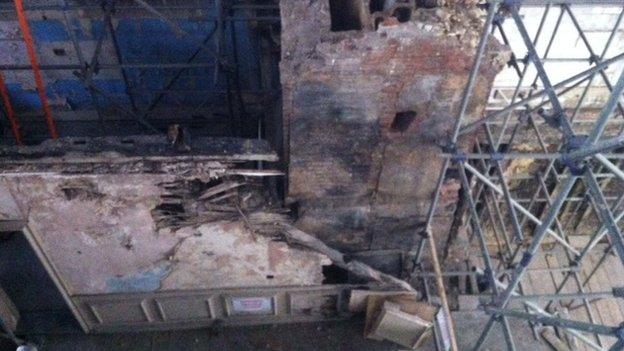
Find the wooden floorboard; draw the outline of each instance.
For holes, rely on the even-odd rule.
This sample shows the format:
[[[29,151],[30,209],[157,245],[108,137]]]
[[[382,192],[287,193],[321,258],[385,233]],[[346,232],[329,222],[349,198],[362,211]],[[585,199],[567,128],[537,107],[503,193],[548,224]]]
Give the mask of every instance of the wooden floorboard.
[[[533,257],[528,271],[520,282],[524,295],[543,294],[553,294],[563,281],[568,272],[556,272],[534,271],[537,269],[570,267],[570,258],[561,247],[545,252],[539,252]],[[610,291],[615,287],[624,287],[624,266],[617,255],[611,254],[583,288],[585,292],[605,292]],[[588,300],[592,313],[594,323],[615,326],[624,322],[624,299],[615,298],[594,299]],[[588,275],[595,267],[604,251],[605,246],[601,244],[595,248],[585,259],[576,275],[578,279],[571,275],[560,293],[579,293],[579,285],[583,283]],[[592,321],[585,305],[581,299],[574,300],[557,300],[548,312],[560,312],[562,317],[577,321],[588,322]],[[607,349],[615,343],[616,338],[600,335],[599,339],[603,347]],[[594,350],[577,340],[574,350]],[[473,262],[483,267],[483,261],[481,257],[473,257]],[[540,307],[544,308],[549,301],[543,300],[535,301]],[[597,339],[589,334],[583,333],[596,343]],[[498,267],[499,259],[493,259],[493,263]],[[513,308],[521,308],[520,304]]]

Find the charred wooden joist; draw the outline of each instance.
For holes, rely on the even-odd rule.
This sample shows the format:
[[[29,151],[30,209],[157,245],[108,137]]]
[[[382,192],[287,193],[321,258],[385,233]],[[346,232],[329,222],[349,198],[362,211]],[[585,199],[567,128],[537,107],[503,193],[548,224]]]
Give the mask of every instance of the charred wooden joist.
[[[188,141],[181,147],[179,142],[165,136],[134,136],[127,137],[69,138],[48,141],[36,146],[20,147],[0,147],[0,174],[35,173],[84,174],[138,174],[142,173],[179,175],[189,177],[215,177],[233,174],[256,175],[265,176],[281,174],[278,170],[255,171],[253,162],[276,162],[278,157],[265,140],[233,138],[199,138]]]

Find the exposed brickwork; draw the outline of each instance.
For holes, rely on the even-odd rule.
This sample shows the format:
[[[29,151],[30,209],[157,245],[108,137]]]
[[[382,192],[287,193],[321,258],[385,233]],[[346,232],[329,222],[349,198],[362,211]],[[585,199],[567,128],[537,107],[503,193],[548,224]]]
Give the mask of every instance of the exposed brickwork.
[[[300,217],[298,225],[345,250],[409,247],[409,239],[422,221],[428,207],[442,161],[436,142],[448,136],[458,112],[462,95],[474,57],[482,22],[479,10],[464,7],[414,10],[410,22],[400,23],[393,17],[385,17],[376,31],[373,27],[374,17],[379,17],[379,12],[363,19],[365,29],[361,31],[331,32],[328,1],[293,0],[281,2],[282,22],[282,77],[286,141],[290,139],[289,198],[300,203]],[[475,97],[468,110],[468,118],[475,118],[482,112],[493,78],[502,67],[506,58],[500,45],[493,39],[475,89]],[[398,112],[403,120],[393,123]]]

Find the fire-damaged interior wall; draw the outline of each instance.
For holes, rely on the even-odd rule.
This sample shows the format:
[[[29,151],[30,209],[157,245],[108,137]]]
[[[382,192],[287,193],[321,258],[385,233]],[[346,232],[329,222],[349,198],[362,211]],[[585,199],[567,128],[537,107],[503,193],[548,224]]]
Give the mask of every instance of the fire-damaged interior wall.
[[[484,13],[475,6],[449,6],[438,8],[420,8],[411,2],[374,0],[322,1],[294,0],[281,2],[282,30],[281,80],[283,87],[283,113],[289,166],[288,199],[299,212],[297,226],[318,236],[335,247],[348,251],[409,248],[426,215],[442,162],[440,142],[448,138],[460,107],[460,102],[475,55]],[[507,61],[506,50],[495,40],[491,38],[467,114],[468,118],[477,118],[484,109],[493,79]],[[458,186],[455,181],[447,182],[443,202],[455,204]],[[452,221],[450,209],[437,220],[438,231],[446,234]]]
[[[171,291],[261,286],[299,286],[320,285],[323,279],[322,266],[330,263],[323,255],[290,247],[287,243],[256,234],[245,222],[241,214],[271,208],[272,196],[266,189],[261,174],[271,174],[270,168],[258,173],[248,167],[250,161],[276,162],[277,157],[267,142],[258,140],[199,138],[188,146],[195,154],[190,158],[183,152],[175,151],[159,137],[109,138],[50,141],[39,146],[20,149],[9,147],[0,149],[2,159],[0,193],[14,199],[29,230],[70,295]]]
[[[273,241],[266,237],[254,235],[236,215],[224,213],[225,217],[199,225],[172,229],[166,226],[159,229],[152,212],[162,203],[162,195],[167,192],[160,184],[172,181],[174,177],[147,175],[102,175],[98,176],[70,176],[60,177],[32,176],[3,181],[23,207],[28,209],[31,229],[37,233],[47,253],[69,288],[69,294],[88,294],[167,291],[185,289],[212,289],[230,287],[280,285],[317,285],[322,281],[321,265],[323,257],[312,252],[290,249],[286,243]]]

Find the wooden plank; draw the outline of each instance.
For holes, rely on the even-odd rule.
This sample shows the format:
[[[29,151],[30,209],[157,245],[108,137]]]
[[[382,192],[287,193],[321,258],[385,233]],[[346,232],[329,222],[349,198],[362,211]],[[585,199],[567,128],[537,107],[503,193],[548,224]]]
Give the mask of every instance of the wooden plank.
[[[544,271],[534,272],[536,271],[530,271],[527,275],[531,281],[532,286],[535,294],[548,294],[554,292],[554,284],[550,275],[550,274]],[[537,253],[534,257],[531,263],[530,268],[535,269],[544,269],[548,267],[546,260],[543,253]],[[538,304],[541,308],[545,307],[546,303],[545,301],[539,301]]]
[[[0,223],[7,223],[5,224],[23,222],[24,218],[21,211],[9,189],[6,185],[1,179],[0,181]]]
[[[9,297],[0,286],[0,317],[5,327],[12,332],[15,332],[20,317],[17,309]]]
[[[49,162],[70,162],[78,160],[88,160],[109,159],[112,152],[115,159],[142,158],[152,160],[159,160],[169,158],[179,158],[183,161],[192,159],[201,160],[215,160],[239,162],[244,161],[264,161],[273,162],[278,161],[278,156],[266,140],[254,139],[203,137],[193,139],[188,142],[189,150],[180,150],[172,145],[171,141],[164,135],[151,135],[147,136],[137,136],[119,137],[113,136],[85,138],[65,138],[54,140],[50,140],[38,145],[21,147],[7,146],[0,146],[0,157],[3,166],[7,163],[16,163],[33,164]]]
[[[29,227],[31,226],[26,226],[23,231],[24,234],[39,259],[53,281],[80,325],[84,332],[89,332],[90,330],[86,322],[85,318],[81,313],[76,304],[70,295],[66,285],[59,274],[57,269],[54,266],[45,253],[41,245],[41,236]]]
[[[596,307],[600,312],[606,324],[614,326],[619,325],[624,319],[616,302],[612,299],[603,299],[596,303]],[[600,268],[595,273],[596,277],[595,281],[597,286],[603,291],[609,291],[613,288],[613,283],[606,271],[606,267],[609,262],[604,262]],[[592,254],[589,258],[594,266],[600,258]]]
[[[580,300],[561,300],[556,303],[561,306],[561,310],[565,318],[566,318],[578,321],[589,322],[589,316],[587,311]],[[568,257],[563,249],[558,249],[553,252],[547,257],[547,261],[550,267],[569,267],[569,261]],[[584,350],[593,351],[593,349],[577,339],[567,334],[566,338],[574,348],[574,350]],[[561,291],[564,293],[578,293],[578,286],[574,276],[570,277]],[[567,274],[568,273],[561,273],[559,274],[553,273],[552,276],[557,286],[561,283]],[[568,307],[572,305],[577,306],[581,303],[581,307],[569,310]],[[589,337],[595,341],[597,341],[595,338]]]
[[[551,268],[565,267],[565,264],[561,264],[556,255],[552,254],[547,254],[545,258],[548,267]],[[551,278],[555,287],[552,292],[555,292],[557,287],[562,283],[567,273],[550,273]],[[571,288],[570,283],[571,281],[570,278],[561,291],[565,293],[570,292]],[[568,305],[570,301],[568,300],[562,300],[555,303],[560,306]]]
[[[21,212],[8,187],[0,181],[0,232],[11,232],[20,231],[27,224]]]
[[[241,186],[245,184],[244,182],[227,181],[220,184],[210,188],[206,190],[200,195],[199,199],[204,200],[227,191]]]
[[[611,283],[612,287],[624,287],[624,267],[622,263],[618,257],[614,256],[609,256],[604,264],[604,268],[606,272],[606,275]],[[623,316],[621,320],[624,320],[624,299],[618,298],[613,300],[618,306],[619,311],[621,316]]]
[[[581,282],[584,282],[593,267],[589,259],[591,255],[586,258],[587,261],[582,264],[581,269]],[[592,309],[595,318],[594,323],[601,324],[605,324],[603,317],[599,310],[596,308],[596,304],[590,301],[590,305]],[[586,292],[595,292],[600,291],[600,287],[595,283],[596,277],[592,277],[592,278],[584,288]],[[603,345],[607,345],[609,341],[605,336],[601,335],[599,337]]]
[[[558,338],[553,329],[554,328],[546,328],[542,331],[541,335],[542,337],[547,343],[554,351],[565,351],[569,350],[569,348],[562,340]]]
[[[26,225],[26,221],[22,220],[0,220],[0,233],[5,232],[14,232],[21,231],[24,227]]]

